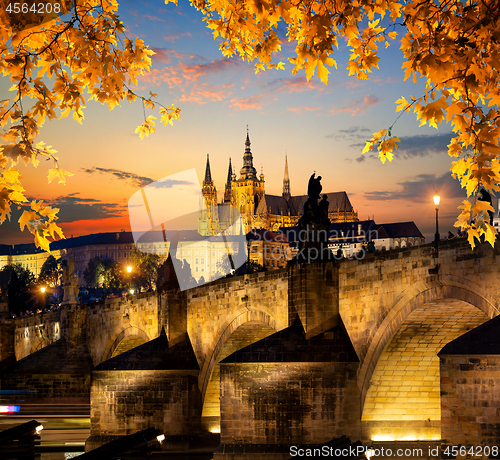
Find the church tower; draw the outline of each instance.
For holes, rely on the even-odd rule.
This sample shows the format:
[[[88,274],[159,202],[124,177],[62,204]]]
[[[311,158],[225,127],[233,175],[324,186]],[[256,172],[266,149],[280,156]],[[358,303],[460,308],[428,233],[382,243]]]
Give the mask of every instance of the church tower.
[[[199,233],[202,235],[208,235],[217,234],[219,230],[218,210],[217,203],[217,192],[211,176],[211,172],[209,158],[209,154],[207,154],[207,159],[205,175],[202,188],[203,202],[201,216],[199,226]]]
[[[283,191],[282,196],[286,199],[284,200],[288,201],[291,195],[290,188],[290,182],[289,177],[287,159],[287,155],[285,158],[285,167],[283,185]]]
[[[251,146],[247,127],[247,134],[245,144],[245,150],[243,158],[243,166],[240,171],[240,178],[232,181],[231,198],[232,205],[238,209],[242,215],[245,226],[245,234],[251,230],[253,221],[255,220],[257,207],[264,195],[264,180],[257,177],[257,172],[253,165],[253,158],[250,147]]]
[[[231,201],[231,183],[233,179],[233,175],[231,161],[231,157],[229,160],[229,166],[228,170],[227,181],[225,187],[224,199],[224,203],[230,203]]]
[[[247,130],[247,135],[245,143],[245,151],[243,159],[243,166],[240,171],[240,180],[257,180],[257,172],[253,165],[253,157],[250,148],[250,143],[248,129]]]

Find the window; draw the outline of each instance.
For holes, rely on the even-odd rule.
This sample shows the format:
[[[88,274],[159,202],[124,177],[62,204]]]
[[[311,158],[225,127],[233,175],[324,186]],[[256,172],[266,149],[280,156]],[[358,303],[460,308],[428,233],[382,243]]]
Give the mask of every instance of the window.
[[[195,264],[198,264],[198,258],[195,259]]]
[[[204,264],[204,260],[202,257],[201,262],[201,264]]]

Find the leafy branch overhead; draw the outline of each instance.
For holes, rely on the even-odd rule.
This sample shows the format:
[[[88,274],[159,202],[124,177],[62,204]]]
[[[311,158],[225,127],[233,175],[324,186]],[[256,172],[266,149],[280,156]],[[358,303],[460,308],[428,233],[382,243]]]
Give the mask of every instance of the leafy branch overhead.
[[[500,137],[500,87],[498,62],[500,58],[500,12],[497,1],[489,0],[429,0],[407,1],[369,0],[191,0],[192,5],[202,12],[207,26],[221,42],[220,49],[224,56],[238,56],[244,60],[255,63],[256,71],[272,68],[283,68],[283,63],[276,59],[283,45],[277,31],[280,25],[286,27],[288,41],[295,45],[294,56],[289,59],[294,74],[304,69],[308,79],[315,75],[326,85],[331,68],[337,66],[333,57],[340,38],[345,40],[351,52],[348,64],[349,74],[363,80],[380,64],[377,54],[380,45],[387,47],[399,36],[404,58],[402,65],[406,78],[417,82],[417,75],[426,80],[425,93],[408,101],[403,97],[397,101],[399,111],[414,112],[422,125],[437,127],[444,121],[451,123],[455,135],[449,146],[449,155],[458,159],[452,163],[452,174],[466,190],[468,197],[477,195],[481,186],[490,191],[500,191],[499,141]],[[470,243],[483,235],[493,245],[495,238],[495,231],[484,214],[469,198],[463,204],[470,212],[466,215],[462,212],[455,225],[468,230]],[[373,135],[363,152],[377,147],[381,161],[391,160],[400,140],[392,134],[392,126]]]
[[[288,59],[294,74],[303,70],[308,78],[315,76],[327,85],[331,69],[336,66],[333,53],[343,39],[351,52],[348,64],[349,74],[363,80],[379,65],[378,51],[380,46],[389,47],[397,38],[404,55],[402,66],[406,79],[425,78],[426,90],[420,97],[400,98],[397,102],[400,112],[414,111],[421,125],[437,126],[446,120],[456,133],[449,146],[449,154],[456,159],[452,164],[452,174],[466,190],[468,196],[456,225],[468,230],[470,242],[483,236],[493,245],[495,234],[482,208],[472,204],[481,187],[493,192],[499,190],[500,91],[498,62],[500,57],[500,10],[494,0],[422,0],[416,1],[358,0],[191,0],[192,5],[202,13],[207,26],[219,41],[222,54],[227,57],[236,56],[255,64],[256,72],[268,69],[283,69],[286,64],[278,59],[282,43],[277,27],[286,26],[287,40],[295,46],[294,56]],[[5,10],[0,10],[0,66],[2,74],[11,78],[13,98],[0,101],[0,126],[4,143],[0,153],[0,223],[9,217],[12,205],[32,207],[22,222],[34,233],[37,243],[48,249],[48,237],[58,234],[53,212],[41,213],[46,205],[29,203],[25,197],[20,174],[13,168],[19,160],[38,166],[40,157],[46,157],[55,163],[48,176],[63,183],[69,174],[60,168],[53,148],[34,142],[45,119],[57,119],[72,114],[75,121],[82,122],[86,100],[94,99],[113,108],[125,100],[130,102],[139,98],[131,88],[143,73],[150,70],[152,52],[140,39],[130,40],[117,14],[119,4],[114,0],[78,0],[74,3],[64,0],[66,15],[28,24],[29,14],[20,21],[14,21]],[[382,161],[391,160],[400,139],[392,135],[393,126],[374,134],[367,144],[365,151],[377,148]],[[155,131],[155,117],[144,112],[157,107],[156,96],[151,93],[149,98],[141,97],[145,121],[135,130],[142,138]],[[180,117],[179,108],[160,106],[161,122],[165,125]],[[34,102],[29,108],[24,106],[28,101]]]
[[[49,250],[49,238],[64,237],[56,222],[58,211],[40,201],[29,202],[25,195],[21,174],[14,168],[19,160],[38,168],[41,157],[51,160],[54,166],[47,171],[48,183],[56,180],[63,185],[72,174],[59,166],[55,149],[35,140],[46,120],[59,119],[72,114],[74,120],[82,124],[86,100],[96,100],[112,109],[125,100],[129,102],[141,98],[144,109],[160,108],[161,122],[165,125],[180,117],[180,110],[173,106],[165,107],[157,103],[152,92],[148,99],[138,96],[130,87],[137,84],[139,76],[150,70],[152,52],[140,39],[130,40],[117,13],[119,4],[115,1],[81,0],[61,0],[63,16],[40,15],[32,13],[17,15],[0,8],[0,72],[11,80],[11,98],[0,101],[0,135],[3,141],[0,147],[0,224],[10,217],[12,205],[26,209],[19,220],[21,229],[27,228],[34,236],[36,245]],[[145,122],[138,128],[141,138],[154,131],[154,117],[144,115]]]

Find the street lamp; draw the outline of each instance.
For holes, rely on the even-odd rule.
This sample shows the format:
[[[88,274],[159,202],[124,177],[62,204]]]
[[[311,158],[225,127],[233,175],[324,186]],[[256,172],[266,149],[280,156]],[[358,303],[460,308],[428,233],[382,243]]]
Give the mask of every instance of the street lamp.
[[[126,267],[126,269],[129,275],[129,280],[128,287],[131,294],[133,294],[133,290],[129,288],[131,288],[131,279],[132,265],[131,267],[130,265]]]
[[[438,212],[440,201],[440,197],[438,194],[437,190],[436,189],[436,193],[433,199],[436,211],[436,228],[435,239],[436,245],[440,238],[438,226]]]
[[[40,290],[42,294],[42,309],[45,309],[46,303],[46,298],[45,294],[46,290],[46,287],[41,287]]]

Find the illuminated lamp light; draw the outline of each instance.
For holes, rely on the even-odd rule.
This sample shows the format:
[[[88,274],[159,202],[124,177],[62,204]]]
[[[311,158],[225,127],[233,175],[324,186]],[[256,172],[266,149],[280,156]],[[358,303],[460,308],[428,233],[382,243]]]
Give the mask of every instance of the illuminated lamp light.
[[[365,451],[365,455],[368,460],[373,456],[375,455],[375,452],[373,448],[370,448]]]
[[[43,425],[39,424],[41,425],[38,425],[35,429],[37,435],[40,434],[40,433],[43,429]]]
[[[436,441],[440,441],[441,439],[439,436],[425,435],[418,436],[414,434],[410,435],[407,435],[403,437],[395,437],[391,435],[376,435],[371,438],[371,440],[376,442],[379,441]]]
[[[214,427],[210,429],[210,432],[215,434],[219,434],[220,432],[220,426],[218,427]]]
[[[372,437],[372,441],[394,441],[396,440],[393,436],[389,435],[376,435]]]
[[[156,438],[158,442],[158,443],[162,444],[162,443],[165,439],[165,435],[163,434],[161,434],[156,437]]]
[[[0,413],[16,413],[20,411],[20,406],[10,405],[0,405]]]

